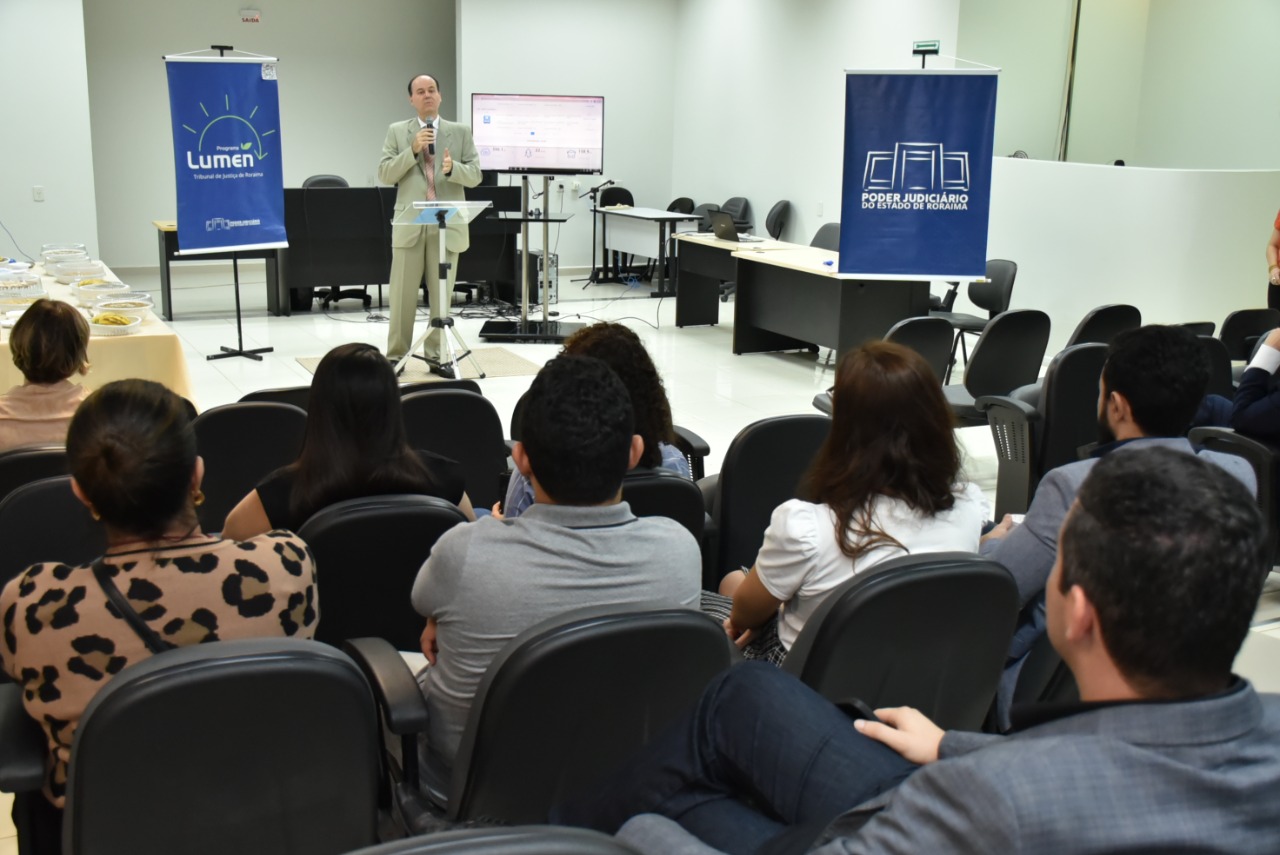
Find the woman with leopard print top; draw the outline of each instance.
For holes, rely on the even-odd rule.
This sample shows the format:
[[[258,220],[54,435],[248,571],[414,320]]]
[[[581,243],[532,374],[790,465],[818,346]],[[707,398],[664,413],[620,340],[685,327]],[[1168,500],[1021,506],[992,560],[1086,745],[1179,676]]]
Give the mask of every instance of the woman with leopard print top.
[[[183,401],[165,387],[149,381],[127,380],[107,384],[84,400],[70,423],[67,442],[72,491],[104,525],[108,546],[99,566],[164,647],[250,637],[312,637],[318,620],[313,560],[307,546],[289,531],[274,531],[239,543],[203,534],[197,520],[203,466]],[[95,694],[119,671],[152,655],[140,632],[109,610],[109,597],[91,565],[36,564],[5,586],[0,596],[0,665],[23,688],[25,709],[45,730],[49,749],[45,795],[53,807],[62,808],[73,736],[82,713]],[[48,809],[48,830],[55,835],[61,810]]]

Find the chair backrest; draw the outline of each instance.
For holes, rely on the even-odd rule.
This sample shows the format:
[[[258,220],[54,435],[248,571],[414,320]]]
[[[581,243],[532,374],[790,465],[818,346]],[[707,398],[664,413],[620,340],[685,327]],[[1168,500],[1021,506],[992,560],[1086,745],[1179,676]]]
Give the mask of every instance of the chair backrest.
[[[36,481],[17,487],[0,502],[0,581],[0,587],[35,563],[56,561],[74,566],[92,561],[106,551],[105,530],[101,524],[93,520],[89,511],[72,493],[69,474]]]
[[[840,222],[829,222],[822,225],[813,236],[809,246],[838,252],[840,243]]]
[[[1054,357],[1046,372],[1039,405],[1043,423],[1034,457],[1032,492],[1041,477],[1052,468],[1077,460],[1077,448],[1096,440],[1098,435],[1097,405],[1101,372],[1107,356],[1107,344],[1087,343],[1066,348]]]
[[[831,421],[827,416],[806,414],[767,418],[748,425],[737,434],[727,450],[721,467],[716,515],[718,535],[718,556],[715,566],[721,578],[729,570],[753,566],[774,509],[787,500],[798,497],[803,477],[829,432]]]
[[[437,379],[435,380],[423,381],[401,384],[400,389],[402,398],[413,393],[423,391],[438,391],[446,389],[452,389],[468,391],[477,394],[483,394],[477,381],[470,379]]]
[[[317,640],[338,647],[351,638],[382,637],[399,650],[417,650],[425,619],[418,615],[409,600],[414,580],[441,534],[467,519],[457,507],[442,499],[417,495],[390,495],[350,499],[319,510],[302,525],[297,534],[311,547],[324,584],[318,586],[320,621],[316,631]]]
[[[256,639],[194,645],[156,655],[120,672],[92,699],[76,731],[68,780],[63,849],[70,855],[189,853],[341,853],[376,842],[379,755],[377,714],[368,684],[355,664],[341,651],[301,639]]]
[[[304,180],[302,186],[305,189],[320,188],[345,188],[349,186],[348,182],[341,176],[330,174],[313,175]]]
[[[491,402],[479,394],[457,389],[430,389],[405,396],[402,403],[406,432],[411,446],[439,454],[457,461],[464,470],[467,493],[474,507],[489,508],[501,498],[501,477],[506,467],[506,448],[501,421]]]
[[[766,216],[765,225],[766,233],[775,240],[779,239],[782,232],[790,216],[791,204],[789,200],[780,200],[774,204]]]
[[[730,197],[726,202],[721,205],[720,211],[730,215],[736,224],[750,224],[751,220],[749,201],[744,197]]]
[[[1229,357],[1233,360],[1248,360],[1253,347],[1255,339],[1280,326],[1280,310],[1268,308],[1257,308],[1236,311],[1232,312],[1224,319],[1219,337],[1227,349]]]
[[[696,206],[691,213],[699,216],[698,229],[699,232],[712,232],[712,226],[710,214],[720,210],[720,206],[712,203],[704,203]]]
[[[361,849],[347,855],[641,855],[638,851],[617,838],[592,830],[562,826],[527,825],[511,827],[480,827],[433,833]]]
[[[1232,371],[1231,358],[1226,346],[1220,339],[1207,335],[1198,336],[1209,362],[1210,372],[1210,378],[1205,394],[1217,394],[1229,399],[1233,399],[1235,391]]]
[[[1078,344],[1093,343],[1109,344],[1115,336],[1122,332],[1141,327],[1141,311],[1136,307],[1125,304],[1112,304],[1098,307],[1088,312],[1076,327],[1067,342],[1067,347]]]
[[[506,823],[543,822],[551,806],[607,777],[669,723],[691,707],[712,677],[730,665],[730,650],[721,626],[695,610],[617,611],[584,609],[534,626],[513,639],[492,662],[478,688],[454,763],[449,799],[449,818],[467,820],[483,815]]]
[[[12,448],[0,453],[0,501],[17,487],[39,480],[67,474],[67,459],[65,446],[58,444],[34,444]]]
[[[937,553],[906,556],[885,562],[835,588],[809,617],[783,663],[783,668],[832,701],[856,697],[872,707],[909,705],[920,710],[945,729],[977,730],[981,727],[995,693],[1018,614],[1019,598],[1012,575],[998,563],[968,553]]]
[[[1074,677],[1052,645],[1048,635],[1044,633],[1032,643],[1019,672],[1012,699],[1012,705],[1035,703],[1065,703],[1078,701],[1078,690]]]
[[[1267,537],[1268,554],[1274,558],[1280,551],[1280,509],[1277,505],[1277,480],[1280,476],[1280,449],[1225,428],[1209,427],[1201,427],[1190,430],[1189,437],[1191,442],[1206,449],[1241,457],[1252,466],[1257,482],[1256,499],[1268,528]]]
[[[276,469],[294,461],[301,451],[306,425],[306,411],[292,404],[273,402],[230,403],[207,410],[193,421],[198,451],[205,463],[205,476],[201,488],[207,500],[197,509],[202,529],[209,533],[221,531],[227,515],[262,479]]]
[[[262,402],[290,404],[306,411],[309,404],[310,386],[296,386],[257,390],[246,394],[239,399],[239,403],[247,403]]]
[[[621,186],[615,185],[603,189],[599,195],[599,206],[602,207],[618,205],[623,205],[634,206],[634,195],[629,190]]]
[[[986,281],[976,281],[969,284],[968,299],[981,309],[987,310],[989,318],[993,318],[1009,309],[1011,294],[1017,272],[1017,264],[1012,261],[1000,259],[989,259],[986,264]]]
[[[927,361],[934,372],[940,383],[945,375],[950,356],[954,332],[949,322],[943,318],[931,317],[912,317],[898,322],[885,334],[885,340],[913,349]]]
[[[1035,382],[1047,347],[1050,331],[1050,319],[1046,313],[1032,309],[1007,310],[993,318],[981,334],[970,355],[964,378],[964,386],[975,399],[984,395],[1006,395],[1014,389]]]
[[[630,506],[633,513],[638,517],[663,516],[681,523],[701,545],[705,528],[705,506],[701,491],[693,481],[669,470],[653,468],[638,468],[627,473],[622,482],[622,497]]]
[[[695,207],[694,201],[689,197],[677,197],[667,206],[667,211],[685,214],[693,214]]]
[[[1173,325],[1188,329],[1198,336],[1213,336],[1216,326],[1215,322],[1188,322]]]

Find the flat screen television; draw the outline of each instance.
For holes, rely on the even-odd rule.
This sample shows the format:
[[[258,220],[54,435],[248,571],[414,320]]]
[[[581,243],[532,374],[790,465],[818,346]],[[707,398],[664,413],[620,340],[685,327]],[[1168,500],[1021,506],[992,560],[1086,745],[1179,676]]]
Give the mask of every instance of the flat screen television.
[[[555,174],[603,174],[604,100],[603,96],[560,96],[474,93],[472,97],[472,130],[482,170],[510,173]]]

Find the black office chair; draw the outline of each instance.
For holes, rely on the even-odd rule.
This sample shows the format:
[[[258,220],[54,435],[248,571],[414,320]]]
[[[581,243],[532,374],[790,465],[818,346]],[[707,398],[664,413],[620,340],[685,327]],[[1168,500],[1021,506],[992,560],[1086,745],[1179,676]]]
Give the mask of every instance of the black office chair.
[[[87,707],[76,732],[68,782],[64,837],[66,855],[206,853],[340,853],[376,842],[379,765],[378,722],[370,690],[359,670],[343,652],[307,640],[259,639],[194,645],[159,654],[123,670],[106,684]]]
[[[979,335],[996,316],[1008,310],[1013,286],[1017,275],[1017,263],[1000,259],[990,259],[986,265],[986,280],[971,282],[967,291],[970,302],[989,313],[987,318],[969,314],[950,311],[950,307],[954,302],[954,293],[946,304],[948,308],[942,311],[931,311],[929,315],[946,319],[956,332],[956,340],[967,365],[968,359],[967,346],[964,338],[966,334]],[[955,359],[955,345],[953,344],[951,358],[953,364]],[[958,289],[959,283],[952,283],[953,289]],[[951,379],[949,369],[947,383]]]
[[[914,706],[945,729],[978,730],[987,716],[1002,671],[1020,605],[1016,585],[1008,570],[995,562],[965,552],[911,555],[889,560],[847,581],[831,592],[807,621],[781,666],[833,702],[856,697],[873,709],[888,706]]]
[[[601,208],[620,205],[631,206],[635,204],[633,194],[627,189],[617,185],[605,188],[600,192],[598,204]],[[630,254],[613,251],[612,256],[612,264],[610,264],[610,254],[606,232],[603,238],[605,262],[605,269],[611,269],[615,279],[623,280],[623,268],[630,268],[633,258]]]
[[[736,435],[726,452],[709,510],[714,522],[715,541],[711,546],[713,556],[704,575],[704,588],[715,591],[727,571],[753,566],[774,509],[786,501],[799,496],[803,477],[830,430],[830,419],[816,415],[790,415],[763,419],[747,426]]]
[[[1098,426],[1097,408],[1099,381],[1107,355],[1107,344],[1089,343],[1068,347],[1053,358],[1046,372],[1041,393],[1034,405],[1016,396],[981,396],[975,403],[977,410],[986,414],[995,443],[999,464],[996,499],[995,520],[1007,513],[1025,513],[1041,479],[1050,470],[1078,459],[1078,448],[1097,440]]]
[[[1218,394],[1230,400],[1234,397],[1235,391],[1231,358],[1225,344],[1220,339],[1205,335],[1198,336],[1209,362],[1210,370],[1210,379],[1205,394]]]
[[[1213,336],[1216,326],[1215,322],[1187,322],[1173,325],[1189,329],[1194,334],[1198,336]]]
[[[310,386],[296,386],[257,390],[246,394],[238,400],[242,403],[265,402],[286,403],[307,410],[309,406]],[[401,397],[423,390],[460,389],[481,394],[480,385],[473,379],[439,379],[435,380],[400,384]]]
[[[253,402],[228,404],[207,410],[192,422],[198,451],[205,463],[205,476],[201,486],[206,500],[197,510],[202,530],[211,533],[221,531],[228,513],[271,472],[294,461],[300,452],[305,431],[306,412],[299,407],[282,403]]]
[[[696,206],[691,213],[699,217],[697,232],[708,233],[712,231],[712,226],[709,214],[720,211],[720,206],[712,203],[704,203]]]
[[[838,252],[840,247],[840,222],[830,222],[822,225],[817,231],[811,241],[810,246],[827,250]]]
[[[1239,434],[1229,428],[1211,427],[1198,427],[1191,430],[1188,437],[1193,444],[1209,450],[1235,455],[1248,461],[1253,469],[1258,484],[1256,498],[1267,526],[1267,554],[1272,558],[1263,574],[1267,573],[1280,557],[1280,520],[1277,516],[1280,510],[1277,506],[1277,479],[1280,474],[1280,448]]]
[[[720,211],[729,214],[734,222],[735,229],[740,232],[750,232],[753,226],[749,201],[744,197],[732,197],[720,206]]]
[[[480,394],[457,389],[429,389],[403,396],[402,411],[409,443],[412,447],[440,454],[461,464],[465,475],[466,491],[474,508],[488,508],[502,498],[503,475],[507,468],[507,452],[501,421],[492,403]]]
[[[693,200],[689,197],[677,197],[668,205],[667,210],[671,212],[686,214],[693,214],[695,207]]]
[[[562,826],[525,825],[512,827],[485,827],[438,832],[358,850],[347,855],[642,855],[619,839],[596,831]]]
[[[766,216],[765,227],[766,233],[772,238],[778,241],[790,216],[791,204],[789,200],[780,200],[774,204]]]
[[[313,175],[304,180],[302,184],[302,189],[325,188],[344,188],[349,187],[348,182],[341,176],[329,174]]]
[[[1007,395],[1015,389],[1030,384],[1037,379],[1050,334],[1050,319],[1044,312],[1032,309],[1006,311],[992,319],[980,335],[971,358],[967,361],[963,384],[945,385],[943,391],[961,427],[987,424],[987,416],[975,407],[976,398],[994,395]]]
[[[691,707],[712,677],[730,665],[730,649],[722,628],[708,617],[690,609],[624,610],[612,608],[576,610],[529,628],[510,641],[489,666],[475,696],[454,762],[451,781],[423,781],[432,806],[445,811],[450,822],[483,817],[510,824],[544,821],[551,806],[603,780],[667,725]],[[370,680],[391,733],[404,737],[394,796],[412,830],[431,824],[432,809],[420,800],[415,728],[426,724],[425,702],[402,659],[382,639],[360,639],[347,646]]]
[[[65,446],[60,444],[32,444],[12,448],[0,453],[0,501],[19,486],[39,480],[67,474],[67,459]]]
[[[1094,343],[1109,344],[1119,333],[1141,327],[1141,312],[1137,307],[1125,304],[1111,304],[1094,308],[1085,315],[1070,336],[1064,348],[1079,344]]]
[[[885,336],[885,340],[913,349],[927,361],[941,384],[947,370],[953,334],[950,324],[941,319],[928,317],[905,318],[893,326]],[[819,411],[827,415],[832,413],[831,389],[816,394],[811,403]]]
[[[371,636],[382,637],[399,650],[418,651],[425,621],[409,602],[414,581],[440,535],[467,519],[457,507],[442,499],[418,495],[390,495],[350,499],[319,510],[302,525],[297,534],[310,547],[324,581],[318,586],[320,619],[315,639],[339,647],[349,639]]]
[[[0,578],[0,588],[32,565],[41,562],[59,562],[74,566],[90,562],[105,553],[107,536],[101,524],[93,520],[89,510],[73,494],[69,474],[35,481],[15,488],[0,503]]]
[[[637,517],[663,516],[679,522],[694,536],[700,546],[703,542],[706,520],[705,508],[701,491],[693,481],[669,470],[650,468],[638,468],[626,473],[622,483],[622,497]]]
[[[1225,346],[1230,360],[1249,360],[1257,340],[1280,325],[1280,310],[1268,308],[1257,308],[1231,312],[1224,320],[1219,337]]]

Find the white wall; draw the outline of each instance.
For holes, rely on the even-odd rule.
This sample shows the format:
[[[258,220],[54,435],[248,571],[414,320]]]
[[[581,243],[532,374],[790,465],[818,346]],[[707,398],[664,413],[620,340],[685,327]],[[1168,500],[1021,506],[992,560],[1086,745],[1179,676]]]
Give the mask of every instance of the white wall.
[[[1000,157],[1022,149],[1033,159],[1057,159],[1059,126],[1066,84],[1066,57],[1070,42],[1072,23],[1072,0],[962,0],[959,4],[958,39],[955,55],[964,59],[1001,68],[996,115],[994,151]]]
[[[18,256],[18,247],[37,258],[42,243],[73,241],[86,243],[92,255],[99,255],[93,166],[90,138],[90,108],[84,52],[84,31],[79,0],[3,0],[0,4],[0,32],[7,34],[0,52],[0,79],[3,83],[3,167],[0,171],[0,220],[9,228],[17,245],[0,232],[0,254]],[[33,202],[32,186],[44,186],[46,202]]]
[[[1272,0],[1160,0],[1151,4],[1144,60],[1142,106],[1138,124],[1140,165],[1253,169],[1280,167],[1280,111],[1276,107],[1275,82],[1280,75],[1280,58],[1272,46],[1276,32],[1280,32],[1280,4]]]
[[[604,175],[565,179],[566,189],[532,203],[541,209],[573,213],[573,219],[550,234],[553,250],[560,255],[560,268],[587,268],[591,262],[591,220],[589,199],[578,199],[571,182],[580,180],[581,192],[610,178],[631,190],[638,206],[665,208],[672,199],[672,93],[676,86],[671,56],[677,0],[591,0],[457,0],[459,117],[469,123],[471,94],[477,92],[566,95],[599,95],[605,98],[605,132]],[[530,240],[535,248],[541,245],[541,229]],[[541,177],[534,178],[534,191],[541,189]],[[500,183],[519,180],[501,175]]]
[[[312,173],[342,174],[353,186],[372,184],[388,124],[412,115],[405,87],[411,74],[427,69],[441,75],[446,100],[441,112],[454,116],[454,8],[451,0],[285,0],[263,4],[209,3],[198,0],[84,0],[90,107],[93,119],[93,166],[97,181],[99,236],[104,260],[117,268],[157,265],[153,219],[173,219],[176,214],[171,126],[163,55],[203,49],[214,43],[279,57],[281,124],[285,186],[297,186]],[[261,24],[241,24],[237,12],[242,5],[262,9]],[[60,117],[68,114],[60,97],[45,97],[41,112],[57,103]],[[40,32],[50,32],[42,12],[26,22]],[[60,69],[45,56],[39,65],[41,73]],[[80,3],[60,0],[57,4],[79,8]]]
[[[1117,159],[1124,159],[1128,165],[1147,165],[1137,159],[1138,120],[1142,95],[1143,69],[1150,0],[1082,0],[1071,107],[1070,129],[1067,159],[1075,162],[1111,164]]]
[[[1141,309],[1145,323],[1212,321],[1220,325],[1229,311],[1265,305],[1266,276],[1264,250],[1280,195],[1280,171],[1205,171],[1126,168],[996,157],[994,165],[988,257],[1013,259],[1020,265],[1012,299],[1013,308],[1038,308],[1050,313],[1052,324],[1049,354],[1058,351],[1086,311],[1110,303],[1130,303]],[[957,299],[957,310],[973,311],[971,303]]]
[[[764,0],[684,0],[679,4],[673,43],[673,62],[678,82],[672,98],[675,119],[674,164],[669,194],[719,204],[734,195],[750,200],[757,230],[762,232],[765,215],[777,200],[790,199],[793,212],[782,239],[806,244],[822,223],[839,220],[844,130],[844,69],[918,67],[919,59],[911,55],[912,41],[939,39],[944,53],[954,52],[959,0],[795,0],[786,4]]]

